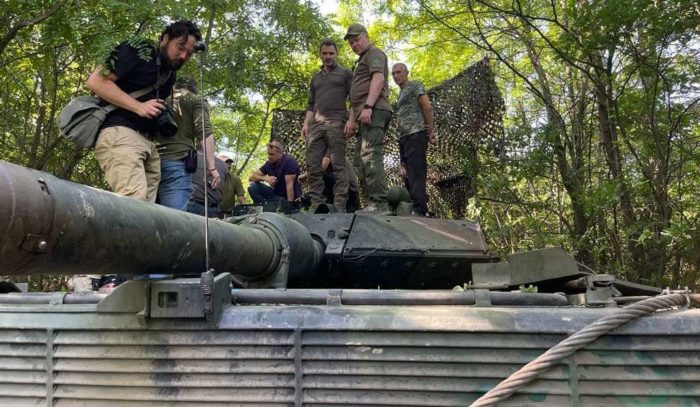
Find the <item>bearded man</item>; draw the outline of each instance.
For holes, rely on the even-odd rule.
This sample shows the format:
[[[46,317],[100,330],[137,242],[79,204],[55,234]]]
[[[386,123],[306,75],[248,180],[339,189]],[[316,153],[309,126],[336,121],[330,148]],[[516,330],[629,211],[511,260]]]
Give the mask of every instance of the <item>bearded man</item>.
[[[104,63],[92,73],[87,82],[87,87],[106,103],[119,107],[110,113],[102,125],[95,146],[95,156],[112,191],[122,195],[149,202],[155,202],[160,178],[160,160],[154,140],[158,127],[158,118],[166,107],[164,100],[170,95],[175,79],[175,74],[193,54],[196,42],[202,39],[200,31],[193,22],[183,20],[172,23],[164,29],[156,45],[143,41],[125,41],[114,48]]]

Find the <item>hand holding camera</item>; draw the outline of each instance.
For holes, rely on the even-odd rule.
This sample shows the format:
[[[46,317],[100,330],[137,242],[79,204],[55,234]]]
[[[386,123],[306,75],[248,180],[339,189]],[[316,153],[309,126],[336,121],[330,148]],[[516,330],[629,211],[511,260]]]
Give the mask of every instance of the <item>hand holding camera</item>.
[[[142,117],[149,118],[154,118],[160,116],[161,112],[165,107],[165,101],[160,99],[152,99],[144,102],[140,102],[138,107],[135,113]]]

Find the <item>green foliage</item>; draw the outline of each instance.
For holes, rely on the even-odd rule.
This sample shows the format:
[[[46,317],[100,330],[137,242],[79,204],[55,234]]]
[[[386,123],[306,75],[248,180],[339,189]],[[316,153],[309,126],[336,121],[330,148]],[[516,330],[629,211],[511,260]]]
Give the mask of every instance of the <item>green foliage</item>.
[[[524,286],[526,285],[520,285],[518,289],[519,292],[524,293],[537,293],[538,291],[538,287],[536,286],[530,285]]]
[[[688,0],[667,3],[645,0],[594,2],[528,2],[504,0],[413,1],[342,1],[340,25],[373,17],[371,36],[392,47],[393,57],[408,60],[412,75],[427,84],[436,84],[485,56],[490,57],[507,106],[504,139],[485,142],[479,156],[478,194],[469,204],[469,215],[480,222],[495,253],[503,256],[517,251],[559,244],[576,253],[579,260],[598,270],[656,284],[698,284],[698,256],[689,253],[698,245],[698,131],[700,112],[697,85],[700,75],[699,53],[694,35],[698,23],[696,7]]]
[[[317,46],[322,38],[331,37],[339,44],[340,63],[349,67],[357,58],[342,39],[346,27],[355,21],[367,24],[371,40],[388,52],[391,62],[406,61],[413,77],[430,87],[451,77],[478,60],[488,56],[506,104],[505,132],[500,140],[483,140],[479,155],[478,194],[469,203],[469,215],[480,222],[496,255],[561,244],[593,269],[658,284],[697,286],[700,275],[700,193],[700,103],[697,85],[700,81],[697,7],[694,1],[613,0],[604,2],[480,0],[445,1],[343,0],[330,22],[310,2],[287,0],[187,0],[156,2],[151,0],[90,2],[66,0],[40,2],[6,0],[0,17],[0,159],[47,171],[69,180],[105,188],[101,172],[91,152],[78,149],[59,136],[55,124],[56,112],[73,97],[87,93],[84,84],[89,74],[106,59],[115,45],[128,38],[136,44],[156,41],[165,24],[180,18],[189,18],[200,25],[209,49],[203,60],[203,92],[212,105],[212,119],[220,150],[235,153],[236,166],[243,180],[262,163],[273,108],[304,108],[309,78],[319,65]],[[196,56],[178,74],[200,78]]]

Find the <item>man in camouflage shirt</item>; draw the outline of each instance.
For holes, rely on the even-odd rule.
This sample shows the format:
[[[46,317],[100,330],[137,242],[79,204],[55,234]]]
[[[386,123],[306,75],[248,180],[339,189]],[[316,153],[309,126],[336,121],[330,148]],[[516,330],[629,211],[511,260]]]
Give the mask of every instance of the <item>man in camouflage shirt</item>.
[[[206,134],[207,152],[206,168],[207,174],[211,179],[211,187],[216,188],[220,182],[220,175],[215,165],[215,143],[209,120],[209,106],[197,93],[196,83],[192,77],[183,77],[175,81],[173,97],[167,101],[173,108],[175,119],[178,125],[178,132],[172,137],[157,136],[156,140],[161,161],[161,179],[158,189],[158,199],[161,205],[185,211],[192,192],[191,174],[186,171],[185,164],[185,159],[189,153],[197,149],[196,145],[202,141],[203,133]]]
[[[389,209],[386,200],[387,190],[383,151],[385,133],[391,118],[392,110],[388,100],[388,61],[385,53],[370,43],[367,30],[363,25],[355,23],[349,26],[344,37],[352,49],[359,57],[353,73],[350,95],[353,111],[359,122],[359,143],[356,149],[355,163],[364,194],[370,200],[365,211],[385,211]]]
[[[430,101],[421,82],[408,80],[408,69],[404,63],[396,63],[392,69],[392,75],[395,82],[401,89],[396,103],[400,149],[401,172],[404,177],[413,202],[413,213],[424,217],[427,213],[426,177],[427,173],[427,154],[428,142],[435,143],[435,136],[433,130],[433,113]]]

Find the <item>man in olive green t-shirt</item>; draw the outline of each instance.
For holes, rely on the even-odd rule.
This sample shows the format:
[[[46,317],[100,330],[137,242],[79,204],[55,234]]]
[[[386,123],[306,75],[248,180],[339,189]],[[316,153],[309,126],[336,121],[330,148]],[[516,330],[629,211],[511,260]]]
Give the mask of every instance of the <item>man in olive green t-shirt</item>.
[[[350,93],[350,99],[355,116],[359,121],[359,145],[356,149],[355,163],[364,193],[369,201],[365,211],[388,211],[386,200],[387,187],[384,166],[383,148],[385,133],[392,115],[392,110],[388,100],[388,61],[384,52],[370,43],[367,30],[363,25],[355,23],[349,26],[345,38],[354,52],[359,56],[353,75]]]
[[[345,213],[348,197],[350,169],[346,168],[346,139],[354,135],[356,123],[351,113],[349,119],[346,107],[352,80],[352,72],[348,69],[338,65],[336,61],[338,52],[336,43],[329,39],[324,39],[319,46],[319,52],[322,63],[321,67],[311,78],[307,110],[301,132],[306,142],[306,162],[308,169],[308,195],[311,200],[311,208],[314,212],[317,207],[326,201],[324,194],[324,172],[322,168],[324,153],[328,152],[335,172],[334,197],[333,205],[341,213]]]
[[[236,169],[233,165],[233,159],[225,155],[218,156],[225,162],[229,169],[230,176],[222,186],[223,195],[219,206],[222,212],[226,213],[231,211],[235,205],[239,204],[243,205],[246,203],[245,196],[245,191],[239,176],[236,173]]]
[[[192,77],[182,77],[175,82],[173,96],[166,101],[172,106],[175,120],[178,125],[178,132],[173,137],[156,136],[157,149],[161,159],[161,179],[158,188],[158,200],[161,205],[185,211],[192,191],[191,174],[186,171],[185,160],[189,152],[195,152],[197,143],[201,143],[203,135],[206,135],[207,159],[206,165],[207,175],[211,177],[211,187],[216,188],[220,182],[220,175],[216,169],[215,162],[215,143],[209,120],[209,106],[197,93],[196,83]]]

